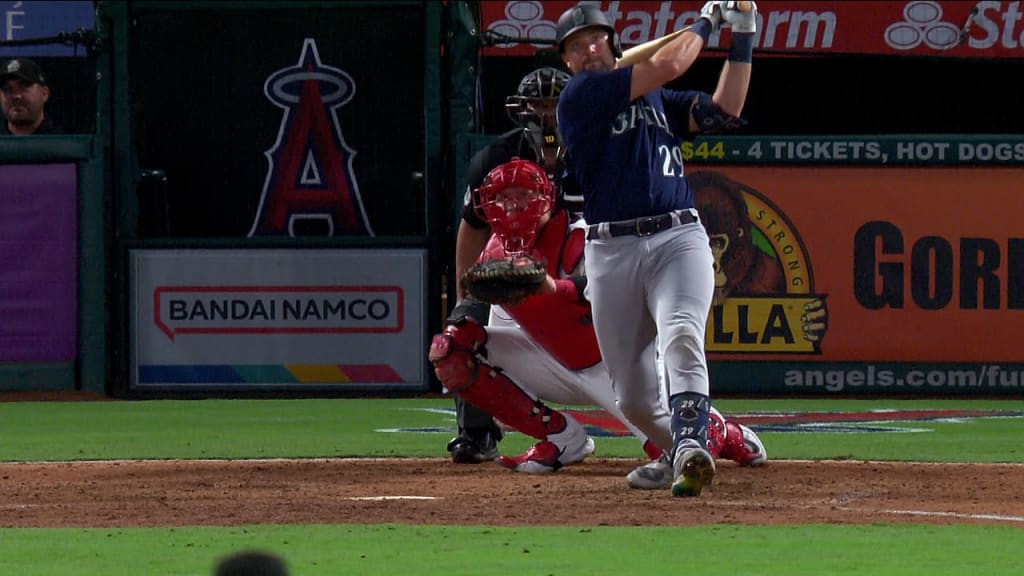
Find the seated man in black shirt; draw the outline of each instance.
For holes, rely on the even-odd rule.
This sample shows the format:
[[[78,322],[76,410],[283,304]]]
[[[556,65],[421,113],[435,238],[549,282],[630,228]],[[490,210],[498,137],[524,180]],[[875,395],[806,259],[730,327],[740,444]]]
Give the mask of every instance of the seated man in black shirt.
[[[58,134],[63,132],[45,114],[45,107],[50,95],[50,89],[47,84],[46,77],[40,67],[33,61],[25,58],[14,58],[4,63],[0,69],[0,103],[5,121],[0,122],[0,135]]]

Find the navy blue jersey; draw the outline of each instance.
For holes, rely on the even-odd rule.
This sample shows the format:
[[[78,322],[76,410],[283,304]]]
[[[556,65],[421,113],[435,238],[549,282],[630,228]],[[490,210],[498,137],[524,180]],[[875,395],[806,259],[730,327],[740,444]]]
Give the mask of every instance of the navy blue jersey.
[[[632,65],[615,71],[585,71],[574,75],[562,93],[557,108],[558,127],[571,159],[569,168],[584,196],[584,218],[589,223],[623,220],[665,213],[694,206],[692,191],[685,177],[680,143],[688,137],[690,109],[699,92],[656,89],[629,103]]]

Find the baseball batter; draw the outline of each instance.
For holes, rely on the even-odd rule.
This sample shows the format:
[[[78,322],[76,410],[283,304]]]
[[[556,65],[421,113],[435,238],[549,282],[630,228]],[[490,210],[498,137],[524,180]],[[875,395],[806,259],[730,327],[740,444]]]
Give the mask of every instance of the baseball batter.
[[[563,60],[573,76],[560,97],[556,115],[571,169],[584,197],[588,291],[596,334],[622,413],[657,445],[671,445],[674,496],[698,496],[715,475],[715,462],[708,449],[710,390],[704,347],[706,321],[714,291],[713,259],[707,235],[694,208],[693,194],[685,175],[680,144],[690,133],[726,130],[738,126],[750,79],[756,8],[753,3],[706,2],[696,23],[666,38],[648,54],[617,66],[616,57],[622,55],[614,29],[597,5],[579,5],[565,11],[558,20],[556,35]],[[714,94],[666,89],[662,86],[684,74],[698,57],[710,34],[720,27],[732,28],[732,45]],[[660,378],[647,351],[654,341],[658,347]],[[661,405],[661,381],[667,389],[670,416]]]
[[[501,259],[524,248],[533,259],[546,263],[548,277],[543,291],[514,305],[492,308],[488,327],[483,328],[464,311],[474,305],[471,296],[463,300],[453,313],[443,334],[434,337],[429,357],[446,388],[494,415],[505,423],[541,441],[518,457],[501,456],[499,463],[522,472],[550,472],[581,460],[594,451],[594,443],[575,419],[547,406],[545,402],[573,405],[598,405],[618,419],[639,439],[652,462],[664,462],[662,455],[672,444],[653,445],[639,428],[628,421],[620,410],[590,322],[590,308],[583,295],[586,284],[583,262],[585,224],[575,220],[564,207],[554,207],[554,188],[542,168],[528,161],[515,159],[492,170],[473,196],[475,209],[494,231],[479,260]],[[710,453],[746,465],[761,465],[767,457],[763,446],[753,431],[715,414]],[[647,464],[627,475],[629,487],[646,489],[667,488],[674,479],[671,474],[657,476],[658,467]],[[644,357],[653,372],[655,351],[652,344],[644,352]],[[667,419],[661,437],[669,437]]]

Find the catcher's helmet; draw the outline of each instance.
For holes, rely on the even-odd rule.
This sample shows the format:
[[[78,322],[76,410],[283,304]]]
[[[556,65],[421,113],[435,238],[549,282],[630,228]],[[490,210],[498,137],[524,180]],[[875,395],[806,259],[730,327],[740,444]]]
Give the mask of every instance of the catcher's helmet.
[[[523,77],[518,87],[516,96],[520,98],[533,99],[539,99],[546,98],[557,99],[560,94],[571,78],[567,73],[554,67],[542,67],[531,72]]]
[[[564,152],[558,131],[555,110],[558,98],[571,77],[565,72],[552,67],[543,67],[532,71],[523,77],[515,94],[506,98],[506,113],[515,124],[524,129],[537,159],[548,165],[560,160]]]
[[[474,207],[478,213],[483,215],[493,231],[500,239],[508,255],[515,255],[525,252],[533,246],[538,228],[544,217],[549,214],[554,204],[555,190],[544,169],[532,162],[515,157],[511,160],[492,169],[473,195]]]
[[[566,38],[578,31],[590,27],[600,27],[607,31],[611,51],[616,58],[622,57],[622,50],[616,32],[609,22],[606,16],[596,4],[576,5],[562,13],[557,23],[556,30],[556,37],[559,47],[559,53],[564,53],[565,43]]]
[[[515,95],[508,96],[506,100],[506,111],[510,119],[517,125],[525,129],[541,131],[545,123],[537,107],[549,101],[553,120],[553,106],[571,77],[565,72],[552,67],[543,67],[532,71],[523,77]]]

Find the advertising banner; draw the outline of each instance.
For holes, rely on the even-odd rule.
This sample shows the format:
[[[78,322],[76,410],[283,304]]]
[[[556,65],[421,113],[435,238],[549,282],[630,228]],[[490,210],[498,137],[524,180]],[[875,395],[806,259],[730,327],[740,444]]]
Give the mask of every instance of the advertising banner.
[[[76,357],[77,314],[77,176],[75,164],[41,164],[37,165],[0,165],[0,362],[73,362]]]
[[[1019,58],[1024,56],[1024,27],[1019,1],[965,1],[951,0],[869,1],[861,0],[838,2],[787,1],[764,2],[759,13],[755,47],[763,54],[864,54],[998,58]],[[569,1],[504,0],[481,3],[483,34],[498,43],[484,50],[488,56],[530,56],[538,48],[549,47],[555,36],[556,22],[563,11],[578,3]],[[690,25],[698,18],[703,1],[595,1],[604,11],[625,47],[637,45]],[[711,49],[730,45],[717,33],[711,36],[707,47]]]
[[[756,360],[762,391],[804,385],[800,363],[819,363],[810,371],[854,366],[855,380],[863,382],[872,363],[899,363],[906,372],[923,367],[971,367],[970,381],[937,376],[928,384],[935,391],[945,386],[1024,391],[1024,367],[1019,344],[1024,338],[1024,236],[1017,217],[1024,187],[1024,167],[931,167],[747,166],[723,164],[692,166],[688,175],[715,254],[716,300],[711,313],[706,342],[714,368],[716,360]],[[902,377],[889,374],[889,386],[912,386]],[[718,362],[718,370],[735,370]]]
[[[296,9],[287,3],[238,4],[238,10],[203,4],[170,11],[183,5],[134,2],[129,43],[129,90],[139,102],[146,102],[132,117],[140,164],[161,169],[167,174],[168,216],[173,237],[348,237],[425,236],[425,189],[428,171],[424,146],[435,137],[427,133],[429,81],[423,46],[428,29],[423,20],[433,3],[321,3]],[[195,83],[204,85],[211,93],[231,94],[231,98],[212,98],[202,106],[191,108],[188,122],[167,122],[182,115],[178,86]],[[181,42],[181,30],[187,30],[193,41]],[[388,74],[381,74],[381,62],[387,62]],[[258,46],[258,59],[254,56],[250,46]]]
[[[61,34],[70,35],[94,28],[95,10],[94,2],[90,0],[75,0],[53,1],[46,0],[24,1],[8,1],[0,2],[0,42],[16,42],[42,38],[54,38]],[[85,56],[86,52],[84,48],[77,48],[69,43],[54,42],[50,44],[18,45],[0,45],[0,59],[16,56]]]
[[[281,250],[134,250],[131,255],[133,386],[140,388],[379,389],[426,389],[424,285],[426,254],[421,250]]]
[[[707,163],[886,165],[946,165],[975,166],[984,165],[1017,166],[1024,164],[1024,139],[1015,135],[966,135],[960,136],[924,135],[876,136],[853,135],[824,138],[784,136],[777,137],[735,136],[725,137],[700,135],[695,140],[683,142],[680,149],[684,161]]]

